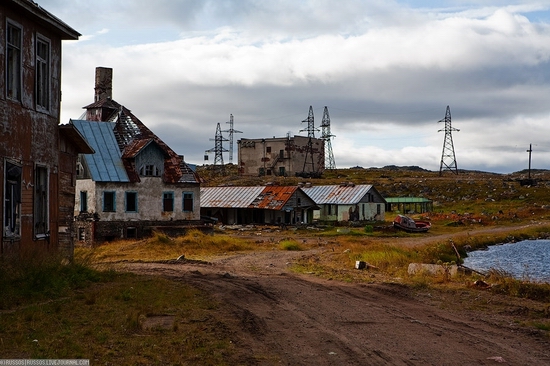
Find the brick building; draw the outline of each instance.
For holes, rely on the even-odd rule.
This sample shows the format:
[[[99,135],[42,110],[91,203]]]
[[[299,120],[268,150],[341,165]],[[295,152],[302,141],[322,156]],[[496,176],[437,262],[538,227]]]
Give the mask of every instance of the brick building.
[[[77,152],[92,152],[90,148],[74,128],[59,126],[61,86],[61,44],[63,40],[77,40],[80,34],[31,0],[3,0],[0,4],[0,63],[1,67],[0,88],[0,180],[0,194],[3,199],[3,206],[0,212],[2,223],[1,252],[5,253],[25,247],[37,246],[54,249],[60,247],[72,254],[72,235],[71,228],[72,216],[69,208],[74,205],[75,161]]]

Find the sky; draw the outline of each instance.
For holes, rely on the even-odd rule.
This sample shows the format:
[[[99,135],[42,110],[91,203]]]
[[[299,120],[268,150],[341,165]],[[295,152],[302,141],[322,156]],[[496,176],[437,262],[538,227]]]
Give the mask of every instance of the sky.
[[[450,106],[453,143],[457,168],[502,173],[510,173],[528,168],[530,144],[532,148],[531,165],[532,169],[550,169],[550,1],[372,0],[93,0],[33,0],[82,34],[78,41],[63,41],[63,55],[61,124],[80,117],[84,106],[93,102],[95,67],[113,67],[113,99],[127,107],[148,127],[189,163],[204,164],[205,151],[213,148],[217,122],[223,131],[229,130],[230,114],[234,119],[234,142],[233,162],[237,164],[237,139],[283,137],[289,134],[307,136],[308,107],[313,107],[316,128],[320,129],[324,108],[328,107],[332,137],[331,144],[337,169],[352,167],[416,166],[435,171],[439,170],[444,148],[446,107]],[[230,160],[227,151],[223,157],[225,164]],[[207,164],[215,160],[211,153]]]

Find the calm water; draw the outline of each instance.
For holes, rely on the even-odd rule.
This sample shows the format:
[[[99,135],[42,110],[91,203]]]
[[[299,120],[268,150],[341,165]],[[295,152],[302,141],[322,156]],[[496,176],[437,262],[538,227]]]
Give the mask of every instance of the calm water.
[[[529,279],[533,281],[540,281],[550,283],[550,240],[528,240],[519,242],[508,244],[490,246],[488,250],[470,252],[464,262],[464,265],[473,269],[481,271],[486,271],[492,268],[504,271],[519,279]]]

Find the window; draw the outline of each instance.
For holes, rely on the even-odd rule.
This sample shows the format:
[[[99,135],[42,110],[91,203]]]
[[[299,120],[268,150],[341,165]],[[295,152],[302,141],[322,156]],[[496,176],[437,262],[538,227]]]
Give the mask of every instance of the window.
[[[80,194],[80,212],[86,212],[88,211],[87,204],[88,203],[87,200],[88,198],[87,191],[81,191]]]
[[[280,150],[279,153],[279,158],[282,159],[284,158],[284,150]]]
[[[163,195],[163,211],[166,212],[173,212],[174,210],[174,197],[173,192],[164,192]]]
[[[45,237],[48,233],[48,172],[46,167],[37,166],[35,169],[34,196],[34,229],[35,237]]]
[[[6,89],[7,97],[16,100],[21,100],[21,79],[22,71],[21,73],[22,37],[22,28],[10,22],[7,23],[6,56]]]
[[[21,178],[22,168],[12,163],[6,162],[5,169],[5,179],[4,202],[4,236],[9,237],[20,236],[20,217],[21,195]]]
[[[183,211],[186,212],[192,212],[193,210],[193,193],[189,192],[183,192]]]
[[[285,167],[279,167],[279,176],[285,176]]]
[[[140,168],[140,175],[143,176],[160,176],[160,172],[158,168],[154,165],[145,165]]]
[[[116,192],[110,191],[104,191],[103,198],[103,212],[116,212]]]
[[[37,36],[36,39],[36,90],[36,105],[45,110],[49,110],[50,108],[50,45],[49,41]]]
[[[377,214],[380,215],[381,213],[381,204],[377,204]]]
[[[269,147],[266,147],[266,153],[271,153],[271,147],[267,146]]]
[[[137,228],[135,227],[130,227],[126,228],[126,238],[137,238]]]
[[[265,176],[265,168],[259,168],[259,176]]]
[[[137,212],[137,192],[126,192],[125,195],[125,208],[126,212]]]

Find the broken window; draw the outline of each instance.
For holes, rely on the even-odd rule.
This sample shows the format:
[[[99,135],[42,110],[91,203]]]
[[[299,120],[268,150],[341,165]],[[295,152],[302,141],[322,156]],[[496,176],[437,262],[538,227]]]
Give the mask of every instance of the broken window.
[[[193,210],[193,193],[191,192],[183,192],[183,211],[186,212],[192,212]]]
[[[48,172],[46,167],[37,166],[35,169],[34,196],[34,229],[35,237],[40,238],[44,238],[48,233]]]
[[[8,98],[17,100],[21,100],[21,82],[22,74],[21,70],[22,54],[22,28],[11,22],[7,22],[6,39],[6,93]]]
[[[112,191],[104,191],[103,198],[103,212],[116,212],[116,192]]]
[[[137,212],[137,192],[126,192],[125,195],[126,195],[125,200],[126,208],[125,206],[126,212]]]
[[[163,195],[163,211],[166,212],[173,212],[174,210],[174,197],[173,192],[164,192]]]
[[[5,180],[4,203],[4,237],[12,237],[20,235],[20,220],[21,198],[21,178],[22,168],[12,163],[6,162],[5,169]]]
[[[50,45],[49,41],[37,36],[36,41],[36,105],[46,110],[49,110],[50,102]]]
[[[154,165],[145,165],[140,168],[140,175],[143,176],[160,176],[160,170]]]

